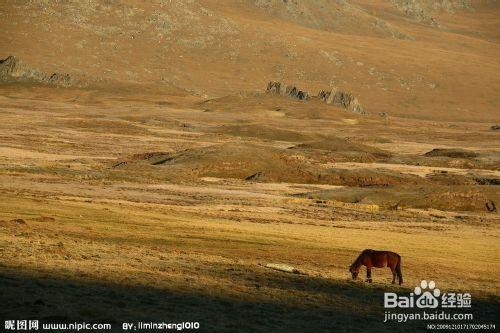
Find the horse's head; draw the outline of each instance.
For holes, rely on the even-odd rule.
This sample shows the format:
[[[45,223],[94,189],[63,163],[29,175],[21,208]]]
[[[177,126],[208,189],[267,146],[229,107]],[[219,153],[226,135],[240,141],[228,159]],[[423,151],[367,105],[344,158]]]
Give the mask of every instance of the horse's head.
[[[350,272],[352,276],[352,279],[357,279],[359,272],[359,267],[355,267],[354,265],[351,265],[349,269]]]

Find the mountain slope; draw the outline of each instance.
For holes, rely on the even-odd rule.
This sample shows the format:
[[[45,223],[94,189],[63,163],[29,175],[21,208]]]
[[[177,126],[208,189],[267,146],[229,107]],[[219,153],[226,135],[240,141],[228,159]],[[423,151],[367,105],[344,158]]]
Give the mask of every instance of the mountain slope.
[[[97,80],[105,79],[143,83],[167,82],[201,95],[220,96],[246,90],[262,90],[270,79],[292,82],[313,92],[335,85],[353,92],[370,113],[385,112],[391,115],[436,119],[499,122],[498,107],[500,38],[497,26],[500,22],[500,9],[496,1],[442,1],[440,6],[430,6],[428,1],[347,1],[321,0],[307,1],[250,0],[228,1],[203,0],[146,2],[130,0],[116,2],[100,1],[31,1],[21,2],[8,0],[0,4],[0,27],[5,34],[0,43],[0,57],[18,56],[31,66],[46,72],[78,74]],[[425,8],[424,14],[440,24],[435,24],[412,14],[419,8]]]

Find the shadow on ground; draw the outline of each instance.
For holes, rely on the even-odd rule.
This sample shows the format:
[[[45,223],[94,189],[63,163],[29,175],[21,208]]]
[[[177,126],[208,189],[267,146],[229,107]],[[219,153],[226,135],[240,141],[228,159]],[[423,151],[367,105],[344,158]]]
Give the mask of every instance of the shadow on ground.
[[[181,292],[144,286],[122,286],[104,282],[72,280],[59,278],[45,274],[34,275],[2,269],[0,273],[0,316],[1,320],[18,319],[37,319],[44,323],[51,322],[73,322],[78,321],[108,323],[112,323],[114,331],[121,331],[122,323],[140,321],[151,322],[166,322],[199,321],[201,326],[201,331],[214,332],[347,332],[417,331],[425,330],[425,322],[403,323],[384,323],[383,292],[381,288],[319,278],[283,274],[279,272],[266,274],[266,278],[260,278],[258,288],[277,288],[290,291],[292,301],[288,302],[280,298],[273,299],[265,295],[261,298],[250,296],[233,297]],[[488,300],[474,300],[472,312],[479,323],[494,323],[499,309],[498,298]],[[297,298],[297,291],[319,293],[327,298],[331,296],[332,304],[325,303],[323,299],[315,304],[313,297],[304,297],[304,302]]]

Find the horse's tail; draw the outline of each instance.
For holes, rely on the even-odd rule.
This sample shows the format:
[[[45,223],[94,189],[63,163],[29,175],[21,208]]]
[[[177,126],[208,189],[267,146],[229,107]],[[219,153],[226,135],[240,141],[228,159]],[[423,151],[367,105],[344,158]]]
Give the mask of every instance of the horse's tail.
[[[396,267],[396,273],[398,277],[399,284],[401,285],[403,282],[403,278],[401,268],[401,258],[402,257],[398,256],[398,261]]]

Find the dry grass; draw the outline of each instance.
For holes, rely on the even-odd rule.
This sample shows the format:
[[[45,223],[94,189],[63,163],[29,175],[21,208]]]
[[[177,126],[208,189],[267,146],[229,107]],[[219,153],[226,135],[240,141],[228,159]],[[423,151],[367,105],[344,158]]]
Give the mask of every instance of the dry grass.
[[[499,213],[485,210],[499,203],[500,133],[489,129],[499,120],[499,5],[490,1],[472,1],[475,10],[418,10],[418,1],[412,1],[414,18],[391,1],[264,1],[11,1],[0,1],[0,59],[15,54],[35,70],[70,74],[87,88],[39,86],[28,82],[0,83],[0,319],[38,318],[43,321],[99,321],[119,324],[124,321],[200,321],[204,332],[382,332],[387,330],[422,331],[424,322],[392,326],[383,323],[382,293],[387,290],[408,293],[422,279],[434,279],[440,289],[471,292],[476,323],[495,323],[499,307]],[[268,80],[280,80],[311,92],[334,87],[352,92],[369,115],[355,114],[315,100],[306,102],[260,93]],[[348,265],[365,248],[393,250],[403,256],[404,286],[391,286],[389,270],[376,269],[373,285],[349,279]],[[262,267],[269,262],[296,266],[304,275],[287,274]],[[431,15],[440,26],[430,24]]]
[[[318,317],[317,330],[335,317],[331,325],[344,325],[357,316],[364,316],[367,325],[380,322],[382,313],[380,297],[383,290],[401,289],[390,285],[390,272],[382,269],[374,271],[375,284],[369,285],[349,281],[347,267],[362,247],[390,249],[402,253],[405,288],[415,285],[423,278],[437,280],[442,290],[458,290],[472,292],[477,312],[484,312],[492,297],[496,298],[499,285],[495,275],[498,270],[498,228],[491,226],[454,225],[434,222],[355,222],[333,221],[323,226],[298,222],[293,224],[249,222],[244,217],[240,222],[207,216],[201,208],[193,212],[170,206],[95,200],[87,202],[81,198],[59,198],[22,196],[3,193],[0,203],[1,241],[5,245],[1,254],[3,277],[27,282],[8,292],[20,293],[29,299],[28,304],[13,306],[10,310],[25,313],[37,310],[31,304],[41,298],[44,304],[42,316],[60,316],[62,320],[97,318],[119,322],[127,318],[162,318],[162,308],[169,307],[169,319],[198,318],[211,329],[224,330],[238,324],[238,317],[220,317],[216,323],[210,315],[228,307],[230,312],[241,311],[260,316],[270,307],[297,315]],[[242,330],[263,327],[307,327],[307,321],[286,316],[274,319],[271,311],[262,322],[251,323],[241,318]],[[125,310],[110,310],[85,313],[89,299],[68,304],[68,300],[87,292],[91,294],[105,292],[98,299],[92,295],[94,309],[104,309],[109,302],[124,304]],[[258,264],[277,262],[291,264],[306,272],[307,276],[295,276],[267,270]],[[58,290],[53,294],[37,289],[33,295],[28,296],[33,284]],[[151,313],[147,302],[133,299],[149,294],[156,310]],[[19,225],[8,221],[14,218],[23,218],[27,224]],[[55,221],[36,221],[39,216],[55,217]],[[383,330],[385,326],[376,324],[375,328]]]
[[[349,331],[364,330],[383,331],[388,327],[383,323],[382,292],[386,290],[408,291],[422,279],[434,279],[442,290],[472,291],[475,312],[482,321],[494,320],[492,309],[498,307],[498,213],[402,209],[394,211],[354,202],[346,203],[305,198],[304,193],[340,189],[332,184],[266,183],[231,178],[185,177],[182,164],[172,171],[165,165],[138,164],[124,169],[111,167],[118,161],[136,159],[149,152],[180,153],[192,150],[207,152],[203,147],[230,143],[234,147],[257,146],[261,149],[292,151],[306,164],[318,167],[314,147],[302,146],[304,154],[288,148],[297,145],[295,133],[300,132],[307,138],[318,136],[318,129],[322,127],[321,137],[343,137],[355,143],[346,146],[372,149],[372,138],[389,136],[394,145],[384,144],[384,149],[397,157],[406,152],[399,144],[410,139],[396,124],[410,121],[416,134],[409,152],[427,135],[435,135],[442,129],[427,122],[394,119],[395,126],[388,129],[382,120],[368,116],[357,125],[338,125],[339,110],[331,109],[329,117],[296,120],[302,106],[284,104],[293,112],[279,119],[265,112],[253,114],[206,112],[188,109],[181,104],[164,107],[147,101],[117,102],[103,109],[88,105],[75,106],[74,102],[53,102],[48,88],[18,89],[17,98],[1,97],[6,116],[0,126],[2,141],[0,149],[0,281],[3,285],[2,302],[11,302],[2,311],[2,316],[38,316],[42,319],[55,321],[94,320],[117,322],[134,319],[153,320],[200,320],[207,331],[290,331],[330,331],[334,326]],[[363,248],[388,249],[403,255],[404,287],[390,285],[390,272],[384,269],[375,269],[373,285],[350,281],[347,268]],[[442,141],[434,138],[427,145],[459,147],[465,127],[477,134],[468,146],[480,146],[492,139],[483,133],[480,124],[457,124]],[[289,128],[279,134],[279,141],[271,140],[267,129],[261,138],[257,130],[250,136],[221,132],[219,127],[250,118],[266,128]],[[268,263],[285,263],[299,268],[306,275],[292,275],[267,269],[260,265]],[[386,167],[387,173],[416,168],[380,161],[375,167]],[[116,125],[111,133],[102,130],[109,121]],[[271,166],[261,157],[260,169]],[[449,172],[481,172],[459,168]],[[102,97],[98,99],[105,103],[115,97]],[[208,153],[197,161],[214,158]],[[421,323],[415,323],[409,330],[421,328]],[[223,157],[213,165],[226,164]],[[469,185],[478,192],[485,187]],[[42,101],[32,99],[33,90]],[[85,114],[85,121],[66,120],[80,118]],[[437,170],[429,166],[425,172]]]

